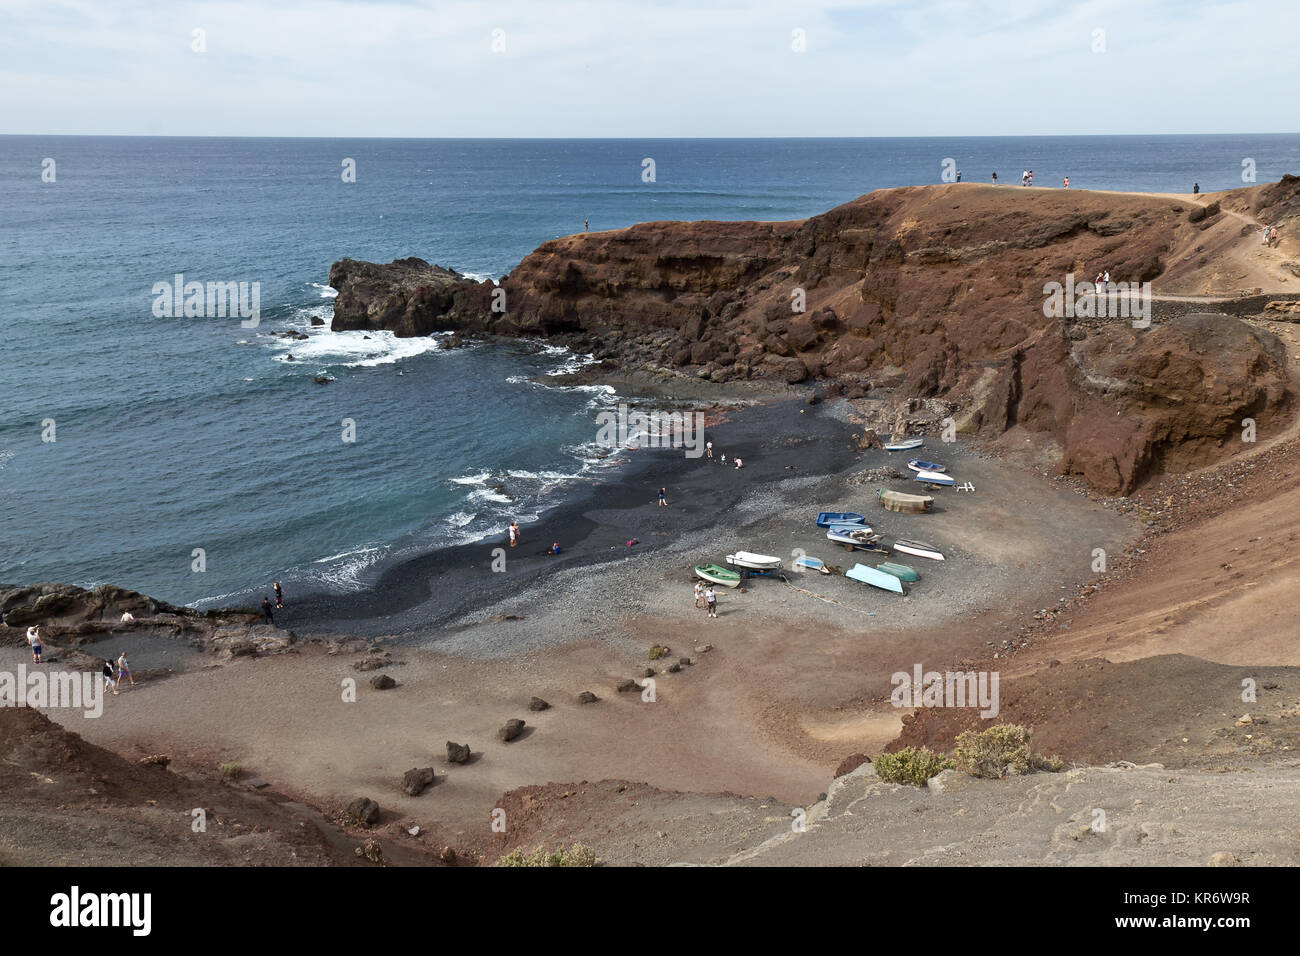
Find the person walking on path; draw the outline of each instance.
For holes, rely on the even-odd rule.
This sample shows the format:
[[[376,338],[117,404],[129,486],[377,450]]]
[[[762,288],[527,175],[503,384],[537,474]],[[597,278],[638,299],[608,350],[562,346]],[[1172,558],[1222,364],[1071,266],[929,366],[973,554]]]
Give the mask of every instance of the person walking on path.
[[[272,606],[268,597],[264,596],[261,607],[264,623],[270,625],[274,625],[273,613]]]
[[[703,599],[704,589],[701,582],[697,581],[694,586],[695,608],[699,609],[703,607],[702,601]]]
[[[711,584],[705,591],[705,599],[709,618],[717,618],[717,599],[716,592]]]
[[[273,587],[275,594],[275,609],[283,609],[283,593],[281,584],[278,580],[273,583]]]
[[[658,495],[658,507],[667,507],[666,494],[666,488],[660,488]]]
[[[131,687],[135,684],[127,659],[127,655],[124,651],[117,660],[118,678],[119,683],[124,677],[130,680]]]
[[[111,690],[114,695],[118,695],[117,682],[115,674],[113,661],[105,660],[103,664],[102,671],[105,687]]]
[[[43,648],[39,634],[39,624],[28,628],[26,634],[26,638],[33,656],[34,663],[39,664],[43,663],[42,656],[43,652]]]

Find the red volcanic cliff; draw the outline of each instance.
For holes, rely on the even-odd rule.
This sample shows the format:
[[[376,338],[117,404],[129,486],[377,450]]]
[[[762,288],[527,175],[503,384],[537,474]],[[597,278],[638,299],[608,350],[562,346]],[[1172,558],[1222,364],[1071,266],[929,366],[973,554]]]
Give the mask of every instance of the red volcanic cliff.
[[[1107,270],[1113,282],[1157,280],[1172,262],[1186,263],[1208,227],[1245,234],[1248,209],[1295,210],[1300,181],[1288,176],[1283,182],[1222,195],[1230,211],[1169,197],[958,184],[877,191],[809,220],[789,222],[655,222],[614,231],[573,235],[544,243],[495,288],[413,258],[384,266],[344,259],[332,268],[336,329],[387,328],[408,336],[444,330],[547,337],[626,365],[671,368],[716,382],[749,379],[826,382],[832,394],[864,395],[870,388],[895,387],[908,396],[945,398],[959,405],[962,428],[998,432],[1014,425],[1049,434],[1061,451],[1061,467],[1108,493],[1125,493],[1161,469],[1191,467],[1223,454],[1246,416],[1262,422],[1279,415],[1288,398],[1285,351],[1274,337],[1232,316],[1160,316],[1145,330],[1124,319],[1054,317],[1044,314],[1045,284],[1088,280]],[[1182,266],[1182,286],[1195,279],[1194,263]]]

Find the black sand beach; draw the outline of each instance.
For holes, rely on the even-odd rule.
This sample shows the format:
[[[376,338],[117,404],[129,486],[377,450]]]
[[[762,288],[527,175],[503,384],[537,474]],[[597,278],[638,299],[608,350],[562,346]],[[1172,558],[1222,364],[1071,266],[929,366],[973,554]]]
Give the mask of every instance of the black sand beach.
[[[568,499],[533,524],[521,526],[521,544],[510,550],[504,527],[499,538],[447,548],[397,562],[383,570],[375,586],[353,594],[291,596],[289,606],[276,614],[276,624],[303,632],[416,638],[536,584],[557,571],[588,567],[671,543],[684,534],[719,525],[746,494],[777,480],[835,474],[849,467],[858,456],[850,424],[827,412],[825,406],[787,398],[730,410],[724,423],[705,430],[705,440],[714,442],[715,459],[685,457],[683,451],[648,447],[622,453],[627,462],[613,466],[593,483],[574,482]],[[493,572],[494,550],[506,548],[505,572]],[[667,488],[668,507],[657,506],[658,488]],[[552,542],[561,544],[561,555],[545,554]],[[745,466],[737,471],[731,463],[738,454]],[[725,452],[728,465],[719,463]]]

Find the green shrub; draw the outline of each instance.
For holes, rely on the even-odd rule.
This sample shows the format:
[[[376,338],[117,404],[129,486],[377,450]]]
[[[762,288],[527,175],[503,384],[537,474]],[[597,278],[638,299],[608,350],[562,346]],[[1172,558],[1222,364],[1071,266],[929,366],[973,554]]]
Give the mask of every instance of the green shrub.
[[[541,848],[526,852],[521,849],[515,849],[501,858],[498,865],[506,867],[592,867],[596,865],[597,859],[593,850],[582,844],[576,843],[569,847],[549,852]]]
[[[971,776],[996,779],[1012,774],[1024,774],[1037,771],[1058,772],[1063,769],[1063,762],[1059,757],[1046,758],[1031,751],[1032,731],[1020,725],[998,724],[981,732],[965,731],[956,739],[955,758],[957,769]]]
[[[928,780],[942,771],[952,767],[952,762],[942,755],[924,747],[920,748],[906,747],[896,752],[880,754],[873,762],[877,776],[885,781],[902,784],[909,784],[920,787],[926,786]]]
[[[651,647],[648,654],[649,660],[657,660],[666,656],[671,652],[668,647],[656,644]]]
[[[243,768],[241,764],[237,763],[221,763],[218,768],[223,780],[232,781],[237,779],[243,774]]]

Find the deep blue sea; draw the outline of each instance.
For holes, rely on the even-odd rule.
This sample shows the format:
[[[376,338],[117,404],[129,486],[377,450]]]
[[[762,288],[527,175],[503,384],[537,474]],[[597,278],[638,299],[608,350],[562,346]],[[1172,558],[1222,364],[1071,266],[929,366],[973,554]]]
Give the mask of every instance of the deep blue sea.
[[[596,475],[594,413],[611,398],[599,389],[542,388],[527,378],[581,359],[524,343],[439,352],[435,342],[312,329],[309,318],[331,316],[330,264],[343,256],[381,261],[415,255],[472,275],[500,277],[541,242],[571,232],[666,219],[790,219],[813,215],[876,188],[939,182],[944,159],[953,157],[967,181],[1018,181],[1022,168],[1033,168],[1036,184],[1143,191],[1210,191],[1242,186],[1242,160],[1253,159],[1259,183],[1300,171],[1300,135],[929,139],[550,141],[0,137],[0,583],[117,583],[179,604],[240,594],[280,577],[291,594],[298,587],[357,588],[382,558],[500,532],[510,515],[529,521],[562,496],[568,482]],[[236,319],[155,317],[153,287],[179,273],[188,281],[261,283],[261,325],[249,330]],[[311,337],[294,343],[269,333],[292,328]],[[355,420],[356,442],[342,441],[344,418]],[[343,160],[355,160],[356,182],[341,178]],[[645,158],[654,159],[655,182],[642,181]],[[54,182],[42,181],[44,160],[53,159]],[[206,571],[194,571],[194,549],[203,549]]]

